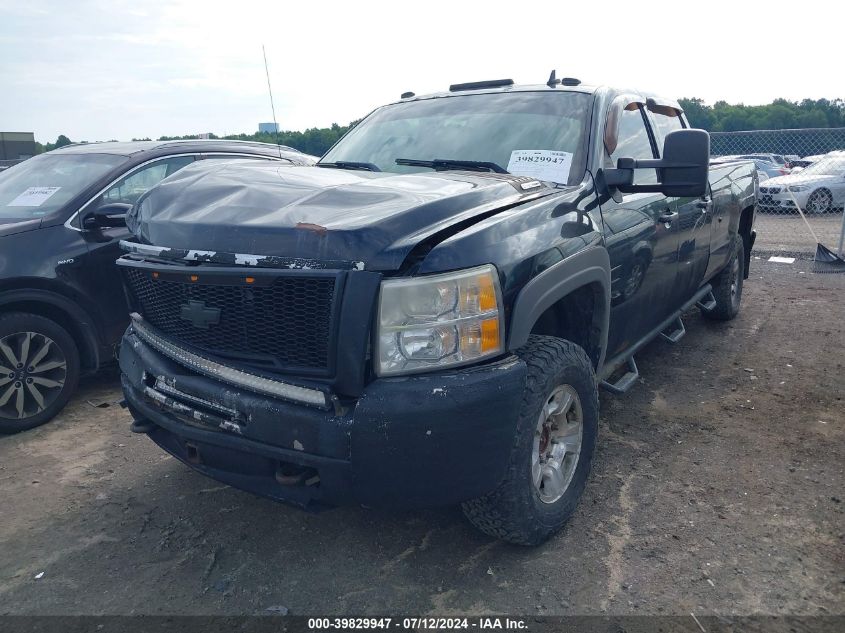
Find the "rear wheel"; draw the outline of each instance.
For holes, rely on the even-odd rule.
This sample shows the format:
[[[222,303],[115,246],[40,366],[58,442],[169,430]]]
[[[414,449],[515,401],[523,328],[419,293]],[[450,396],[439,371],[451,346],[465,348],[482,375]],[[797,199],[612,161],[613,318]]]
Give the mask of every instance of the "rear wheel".
[[[710,310],[702,310],[703,316],[715,320],[731,320],[739,313],[743,289],[745,256],[744,255],[744,242],[741,236],[735,235],[733,253],[727,265],[713,280],[713,295],[716,301],[716,306]]]
[[[812,193],[808,199],[806,207],[806,212],[815,214],[820,213],[828,213],[832,207],[832,194],[826,189],[820,189]]]
[[[79,354],[75,342],[65,329],[53,321],[38,315],[15,312],[0,316],[0,433],[11,433],[36,427],[50,420],[63,408],[76,388],[79,376]]]
[[[518,352],[528,369],[515,441],[505,478],[496,490],[482,497],[463,504],[463,511],[471,523],[487,534],[517,544],[533,546],[541,543],[556,533],[573,513],[586,485],[596,441],[598,422],[598,396],[595,376],[591,362],[582,348],[568,341],[546,336],[532,336],[527,345]]]

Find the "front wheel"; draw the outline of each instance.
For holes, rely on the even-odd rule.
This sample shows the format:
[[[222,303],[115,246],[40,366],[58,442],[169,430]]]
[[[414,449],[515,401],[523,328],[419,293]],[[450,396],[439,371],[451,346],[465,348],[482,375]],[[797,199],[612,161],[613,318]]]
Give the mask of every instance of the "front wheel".
[[[14,312],[0,315],[0,433],[12,433],[36,427],[50,420],[63,408],[76,388],[80,369],[78,349],[73,339],[66,330],[52,320],[34,314]]]
[[[515,440],[505,478],[496,490],[480,498],[465,502],[461,508],[471,523],[487,534],[516,544],[534,546],[543,542],[559,531],[572,514],[585,488],[595,447],[598,427],[598,395],[596,379],[591,362],[582,348],[568,341],[549,336],[531,336],[527,345],[518,351],[528,369]]]
[[[826,189],[821,189],[813,192],[807,201],[806,210],[807,213],[816,214],[827,213],[831,210],[833,202],[831,193]]]

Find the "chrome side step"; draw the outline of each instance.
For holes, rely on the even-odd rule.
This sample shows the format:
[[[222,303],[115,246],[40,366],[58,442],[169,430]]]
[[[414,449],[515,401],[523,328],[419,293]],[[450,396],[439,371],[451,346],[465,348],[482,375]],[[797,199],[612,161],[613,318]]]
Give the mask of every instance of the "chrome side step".
[[[705,311],[709,312],[716,308],[717,303],[712,291],[711,289],[709,292],[698,301],[696,302],[696,306]]]
[[[627,372],[613,383],[606,380],[600,381],[600,386],[611,393],[618,395],[624,394],[631,389],[639,377],[638,369],[633,356],[626,360]]]
[[[663,331],[660,335],[663,339],[672,344],[676,343],[685,335],[686,331],[681,317],[679,316],[671,324],[674,328],[671,332]]]

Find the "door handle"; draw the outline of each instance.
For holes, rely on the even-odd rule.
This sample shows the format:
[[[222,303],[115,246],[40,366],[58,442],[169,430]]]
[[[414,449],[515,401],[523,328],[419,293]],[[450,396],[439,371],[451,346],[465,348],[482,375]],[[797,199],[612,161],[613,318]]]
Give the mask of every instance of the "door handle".
[[[678,212],[672,212],[667,210],[659,216],[659,221],[663,223],[670,223],[678,217]]]

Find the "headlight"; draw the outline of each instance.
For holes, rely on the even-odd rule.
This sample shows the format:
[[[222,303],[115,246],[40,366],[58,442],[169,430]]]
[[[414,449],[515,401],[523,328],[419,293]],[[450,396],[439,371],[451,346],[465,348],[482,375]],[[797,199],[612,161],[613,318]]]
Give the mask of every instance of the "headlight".
[[[504,348],[503,313],[497,271],[491,264],[458,272],[415,278],[382,281],[378,313],[377,354],[376,372],[381,376],[416,373],[465,364],[501,353]]]
[[[794,186],[789,186],[788,188],[790,192],[802,192],[808,190],[809,187],[806,185],[792,185]]]

